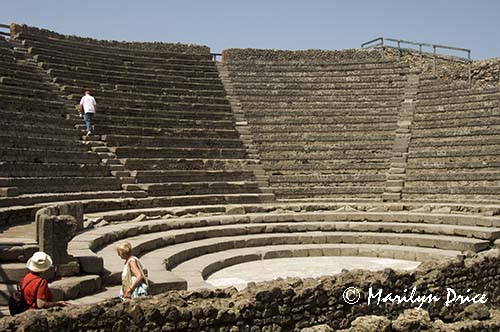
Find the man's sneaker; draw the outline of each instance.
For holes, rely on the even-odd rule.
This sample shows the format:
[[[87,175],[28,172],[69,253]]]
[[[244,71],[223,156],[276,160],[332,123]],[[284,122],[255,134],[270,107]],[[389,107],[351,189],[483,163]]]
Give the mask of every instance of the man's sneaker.
[[[92,131],[88,131],[86,134],[86,136],[90,136],[91,132]]]

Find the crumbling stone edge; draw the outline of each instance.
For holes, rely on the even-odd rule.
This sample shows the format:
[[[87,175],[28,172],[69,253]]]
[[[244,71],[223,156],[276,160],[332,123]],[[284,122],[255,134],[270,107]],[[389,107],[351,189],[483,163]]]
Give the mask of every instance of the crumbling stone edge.
[[[286,279],[249,285],[247,289],[239,292],[234,289],[193,291],[173,291],[145,299],[123,302],[117,299],[108,300],[99,304],[78,306],[25,313],[15,317],[6,317],[0,320],[0,330],[5,332],[24,331],[230,331],[299,331],[303,328],[325,323],[334,329],[347,329],[356,318],[368,315],[376,315],[394,319],[406,309],[418,307],[418,303],[404,302],[400,304],[385,302],[368,304],[366,297],[371,287],[374,291],[382,289],[384,295],[389,293],[409,296],[411,290],[415,287],[417,295],[433,295],[443,300],[424,304],[422,308],[427,310],[431,318],[451,322],[461,319],[461,314],[469,303],[445,305],[447,289],[452,289],[458,294],[486,294],[487,299],[486,306],[494,308],[500,304],[500,250],[494,249],[467,257],[461,257],[450,260],[424,262],[415,272],[387,270],[376,272],[355,270],[337,275],[312,279]],[[357,304],[348,304],[342,296],[348,287],[355,287],[360,290],[361,298]]]

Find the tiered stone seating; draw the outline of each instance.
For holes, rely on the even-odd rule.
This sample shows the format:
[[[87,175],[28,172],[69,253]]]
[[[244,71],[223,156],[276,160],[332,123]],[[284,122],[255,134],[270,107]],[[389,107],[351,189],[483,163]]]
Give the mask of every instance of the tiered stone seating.
[[[113,224],[83,233],[74,238],[70,244],[70,253],[81,258],[89,272],[97,273],[100,265],[105,271],[104,284],[113,285],[120,283],[122,264],[116,253],[116,243],[125,239],[134,245],[134,254],[138,255],[148,269],[151,280],[161,291],[174,288],[194,288],[207,286],[203,280],[210,274],[226,266],[257,259],[283,257],[343,255],[384,257],[419,261],[456,256],[468,252],[475,252],[488,249],[493,241],[500,237],[500,218],[464,212],[471,208],[437,206],[423,210],[410,206],[361,204],[346,207],[341,204],[282,204],[222,206],[218,205],[177,208],[162,208],[96,213],[87,216],[94,218],[99,217]],[[225,214],[231,211],[237,214]],[[159,219],[153,216],[164,216]]]
[[[281,199],[330,197],[337,199],[380,199],[384,189],[404,87],[408,68],[392,62],[385,62],[377,59],[342,62],[311,59],[300,61],[286,61],[272,60],[273,51],[260,58],[247,61],[243,58],[224,60],[223,65],[229,72],[231,87],[230,96],[240,103],[252,133],[254,141],[274,192]]]
[[[409,150],[403,199],[412,200],[453,201],[466,201],[497,202],[500,197],[500,173],[498,169],[499,161],[498,152],[500,148],[498,137],[498,118],[500,94],[497,88],[469,87],[455,83],[428,78],[421,81],[413,124],[411,128],[412,136]]]
[[[241,194],[242,202],[266,201],[274,197],[270,194],[263,193],[251,168],[257,162],[249,159],[235,129],[233,116],[215,66],[211,60],[208,49],[197,53],[190,52],[144,51],[112,47],[90,41],[51,37],[21,32],[17,39],[24,39],[29,51],[60,87],[61,92],[74,102],[79,100],[82,86],[88,86],[98,101],[98,115],[96,119],[95,131],[106,145],[106,149],[97,148],[103,154],[109,154],[108,163],[115,165],[115,175],[126,182],[121,186],[128,191],[145,191],[150,196],[168,196]],[[238,169],[231,168],[234,160],[238,161]],[[192,163],[191,167],[185,168],[187,163]]]
[[[0,39],[0,113],[2,117],[0,139],[0,152],[2,156],[0,164],[0,225],[20,222],[31,221],[35,210],[33,204],[63,199],[67,192],[70,198],[74,193],[105,192],[122,190],[120,181],[112,176],[108,166],[101,165],[99,156],[88,147],[80,142],[80,132],[74,128],[75,121],[67,119],[65,104],[44,73],[10,42]],[[11,208],[19,205],[26,205],[26,208]]]

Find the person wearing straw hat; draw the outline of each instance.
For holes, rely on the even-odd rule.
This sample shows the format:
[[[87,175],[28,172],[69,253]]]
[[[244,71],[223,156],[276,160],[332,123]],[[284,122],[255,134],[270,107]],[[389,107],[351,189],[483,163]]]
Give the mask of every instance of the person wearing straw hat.
[[[52,260],[50,256],[43,252],[35,252],[31,258],[27,261],[27,267],[30,272],[25,276],[21,282],[21,287],[26,303],[29,305],[29,309],[40,309],[45,308],[66,306],[68,304],[64,301],[52,302],[52,293],[48,286],[48,282],[42,277],[43,273],[49,269],[52,265]]]

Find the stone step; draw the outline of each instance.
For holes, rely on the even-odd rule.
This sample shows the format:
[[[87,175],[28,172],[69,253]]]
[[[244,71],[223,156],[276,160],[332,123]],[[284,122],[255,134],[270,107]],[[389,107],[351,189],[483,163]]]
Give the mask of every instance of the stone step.
[[[173,170],[167,171],[134,171],[130,174],[135,177],[138,183],[169,182],[197,182],[210,180],[211,181],[219,181],[223,180],[228,181],[240,181],[252,179],[255,177],[252,171],[234,170]]]
[[[199,148],[160,148],[146,147],[142,148],[136,147],[110,147],[109,150],[120,158],[161,158],[159,157],[168,158],[192,158],[196,157],[201,158],[216,158],[239,159],[247,157],[244,149],[221,149]]]
[[[158,118],[170,118],[184,120],[210,120],[214,121],[219,120],[233,120],[233,115],[230,110],[222,111],[207,111],[197,109],[191,110],[186,107],[183,111],[173,107],[169,107],[168,109],[158,109],[146,108],[148,109],[137,107],[133,108],[129,107],[123,107],[119,108],[115,107],[106,107],[99,105],[99,113],[104,115],[125,116],[139,120],[143,118],[147,118],[152,116]]]
[[[110,166],[113,165],[122,165],[121,161],[115,157],[111,159],[107,158],[101,160],[102,165]]]
[[[156,226],[149,224],[154,233],[134,236],[127,238],[134,246],[134,254],[142,255],[155,249],[167,246],[168,255],[160,256],[167,259],[167,270],[187,259],[191,255],[198,255],[215,251],[231,249],[231,246],[246,247],[260,245],[270,245],[312,243],[324,243],[381,244],[416,246],[460,251],[473,249],[482,250],[489,246],[489,241],[470,239],[466,237],[457,237],[455,231],[461,228],[452,226],[417,224],[396,224],[392,222],[383,223],[371,222],[322,222],[302,221],[286,222],[286,219],[279,215],[271,216],[266,221],[264,213],[252,216],[260,222],[253,224],[248,224],[248,219],[251,215],[239,215],[240,221],[232,217],[233,223],[243,223],[239,225],[221,225],[220,217],[213,217],[205,220],[215,222],[218,226],[202,226],[195,220],[183,219],[184,224],[180,229],[158,232],[161,223],[167,223],[166,219],[153,222]],[[116,254],[114,246],[109,245],[97,252],[104,258],[105,268],[113,274],[121,273],[122,265],[115,258]],[[100,241],[86,234],[78,238],[75,244],[80,243],[91,247],[95,243],[102,247],[104,234],[100,230]],[[126,236],[131,232],[124,230],[131,227],[139,227],[139,223],[128,223],[111,227],[107,231],[116,233],[120,227],[122,236]],[[478,231],[484,230],[491,233],[494,238],[500,235],[499,230],[478,228]],[[472,228],[464,227],[460,234],[468,236]],[[178,225],[175,220],[169,219],[167,227],[171,229],[174,225]],[[426,234],[417,234],[412,233],[417,228]],[[271,221],[279,218],[283,221],[277,223]],[[294,217],[303,220],[299,214]],[[309,216],[318,217],[310,212]]]
[[[0,178],[0,187],[17,187],[20,194],[33,193],[60,192],[92,191],[107,190],[120,190],[120,182],[116,179],[110,176],[108,177],[54,177],[50,178],[30,177],[16,177]]]
[[[99,161],[99,157],[95,154],[88,152],[72,152],[68,151],[46,150],[27,148],[10,148],[0,147],[0,154],[2,154],[2,160],[10,162],[37,163],[65,163],[72,164],[70,163],[83,164],[97,164]]]
[[[99,200],[131,197],[136,198],[143,198],[148,196],[144,191],[107,191],[87,192],[78,192],[30,194],[14,197],[0,198],[0,220],[7,220],[10,222],[15,221],[22,222],[27,221],[32,221],[36,210],[40,208],[39,204],[44,203],[69,201],[94,200]],[[0,223],[1,225],[5,225],[5,223]],[[38,206],[32,205],[34,204],[38,204]],[[19,207],[20,211],[16,211]]]
[[[171,136],[177,137],[208,138],[216,138],[237,139],[239,135],[237,131],[233,128],[225,129],[213,128],[171,128],[173,129],[158,127],[160,128],[144,127],[140,127],[135,124],[131,124],[127,126],[108,126],[97,123],[93,126],[96,133],[107,135],[143,136],[162,136],[166,137]],[[83,125],[78,125],[77,127],[83,130],[84,129]]]
[[[147,191],[148,195],[153,196],[167,196],[190,195],[217,194],[221,194],[225,193],[229,194],[244,193],[257,193],[261,191],[255,182],[246,181],[232,182],[228,181],[222,182],[184,182],[162,183],[147,183],[127,184],[123,184],[122,188],[128,191],[133,191],[142,190]]]
[[[109,150],[107,146],[95,146],[90,149],[94,152],[101,153],[105,153],[109,152]]]
[[[189,137],[150,136],[120,135],[103,135],[102,140],[106,142],[110,146],[126,146],[133,147],[137,146],[144,147],[190,147],[194,146],[203,147],[218,147],[223,148],[238,147],[242,147],[241,141],[237,139],[211,138],[205,138],[201,137],[197,138]]]
[[[210,275],[220,270],[234,265],[257,260],[280,258],[315,257],[322,256],[345,256],[380,257],[384,258],[423,261],[446,259],[454,258],[460,255],[459,251],[391,245],[363,244],[293,244],[291,245],[279,245],[232,249],[216,252],[193,258],[178,265],[172,270],[176,275],[186,280],[190,291],[202,289],[211,289],[216,288],[205,281]],[[147,253],[141,260],[155,266],[159,260]],[[162,255],[163,249],[155,251],[158,255]]]
[[[196,158],[121,158],[120,160],[125,167],[130,170],[232,170],[247,169],[252,165],[256,165],[259,161],[256,159],[224,159],[212,158],[208,159]]]
[[[209,54],[194,52],[194,53],[176,52],[152,51],[129,48],[122,48],[113,43],[109,44],[103,44],[90,41],[85,41],[62,38],[50,38],[37,34],[32,34],[25,32],[21,32],[18,39],[25,39],[23,45],[40,46],[45,49],[49,44],[51,49],[53,48],[60,51],[70,51],[79,54],[83,48],[89,52],[96,52],[101,56],[108,56],[112,54],[117,57],[124,57],[128,59],[131,57],[166,58],[174,57],[180,59],[203,60],[209,60],[210,58]]]

